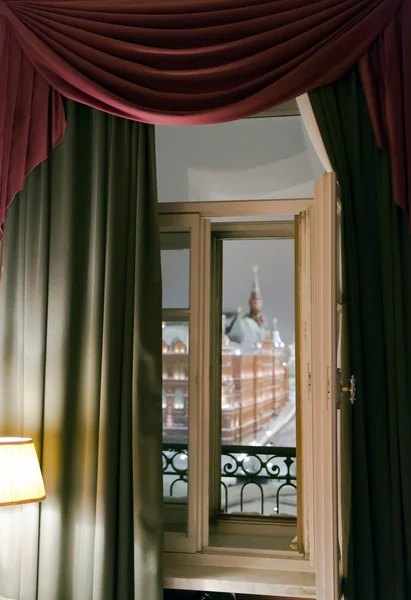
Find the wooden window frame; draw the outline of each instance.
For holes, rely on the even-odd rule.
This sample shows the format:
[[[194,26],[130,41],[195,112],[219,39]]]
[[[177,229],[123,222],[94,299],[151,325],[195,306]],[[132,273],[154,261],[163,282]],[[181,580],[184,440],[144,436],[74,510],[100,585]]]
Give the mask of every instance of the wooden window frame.
[[[211,248],[217,232],[227,232],[236,237],[236,231],[244,230],[244,223],[209,223],[214,219],[251,219],[261,216],[263,220],[294,215],[296,248],[295,262],[297,307],[296,318],[296,352],[298,381],[296,393],[300,398],[297,420],[298,451],[297,462],[299,486],[298,507],[298,550],[275,550],[250,547],[211,546],[209,542],[209,480],[210,452],[202,452],[198,465],[203,473],[197,480],[197,528],[196,549],[191,552],[170,551],[165,553],[165,584],[167,588],[243,592],[248,590],[254,593],[330,600],[335,597],[334,578],[335,522],[333,512],[335,497],[335,454],[332,450],[332,434],[328,429],[333,423],[332,408],[329,404],[331,396],[325,388],[332,379],[327,359],[330,349],[324,346],[325,341],[332,346],[327,323],[332,320],[332,295],[330,281],[325,281],[324,272],[329,272],[333,254],[329,255],[333,232],[325,233],[325,223],[329,221],[330,206],[325,207],[325,201],[332,193],[335,175],[324,175],[321,185],[317,183],[315,199],[262,200],[218,202],[163,203],[159,205],[159,214],[182,216],[195,213],[200,220],[202,248],[199,254],[202,274],[198,283],[201,326],[198,379],[200,386],[198,393],[199,409],[192,415],[200,449],[210,440],[210,403],[206,400],[210,394],[210,360],[204,349],[211,343],[210,332],[215,326],[210,317],[210,264]],[[257,519],[250,523],[236,523],[237,531],[243,531],[247,539],[258,538],[258,529],[266,525]],[[246,223],[262,234],[269,231],[271,223]],[[320,314],[326,302],[330,303],[325,316]],[[272,522],[278,531],[283,524]]]

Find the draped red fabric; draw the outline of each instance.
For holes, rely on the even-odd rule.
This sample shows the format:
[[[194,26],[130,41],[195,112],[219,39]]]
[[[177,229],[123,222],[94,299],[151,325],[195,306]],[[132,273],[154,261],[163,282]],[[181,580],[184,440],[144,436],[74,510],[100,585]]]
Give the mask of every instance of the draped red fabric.
[[[61,95],[119,116],[155,124],[182,125],[213,123],[233,120],[252,115],[338,78],[359,60],[378,37],[387,35],[402,0],[230,0],[14,0],[0,0],[0,80],[2,87],[0,100],[0,225],[4,220],[5,209],[22,185],[25,176],[64,135],[65,123]],[[380,74],[366,69],[372,82]]]
[[[408,212],[409,225],[411,231],[411,0],[404,0],[399,10],[360,61],[360,71],[371,117],[378,144],[381,148],[387,149],[390,155],[393,184],[393,193],[395,202]]]

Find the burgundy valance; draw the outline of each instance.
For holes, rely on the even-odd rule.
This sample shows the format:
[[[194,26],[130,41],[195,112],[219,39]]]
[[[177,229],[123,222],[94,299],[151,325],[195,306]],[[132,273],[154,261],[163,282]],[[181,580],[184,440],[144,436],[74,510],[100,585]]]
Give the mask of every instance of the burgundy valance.
[[[411,130],[399,131],[405,113],[411,109],[404,92],[402,52],[409,52],[410,42],[394,36],[402,17],[409,18],[411,0],[223,0],[0,0],[0,225],[4,220],[5,210],[27,175],[64,136],[65,121],[61,95],[122,117],[158,124],[183,125],[213,123],[238,119],[264,110],[338,78],[363,57],[362,72],[379,141],[407,163],[406,136],[411,144]],[[396,202],[409,208],[409,195],[404,176],[396,185]],[[399,118],[393,103],[391,83],[400,94],[405,108]],[[397,63],[387,63],[387,47],[389,56]]]

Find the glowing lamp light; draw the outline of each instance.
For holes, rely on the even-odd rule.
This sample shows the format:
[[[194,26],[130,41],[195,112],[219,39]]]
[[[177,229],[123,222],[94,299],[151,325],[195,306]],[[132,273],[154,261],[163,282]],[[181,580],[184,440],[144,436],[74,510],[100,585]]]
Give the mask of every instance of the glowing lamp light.
[[[0,439],[0,506],[5,506],[39,502],[43,501],[46,497],[45,489],[38,459],[33,441],[29,438],[20,438],[4,437]]]

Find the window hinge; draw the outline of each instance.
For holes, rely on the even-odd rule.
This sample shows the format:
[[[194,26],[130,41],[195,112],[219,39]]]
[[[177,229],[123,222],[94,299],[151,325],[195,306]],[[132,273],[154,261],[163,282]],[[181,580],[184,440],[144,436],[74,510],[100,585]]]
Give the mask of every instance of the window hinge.
[[[312,365],[308,364],[308,396],[309,402],[311,402],[312,386],[312,379],[311,370],[311,366]]]

